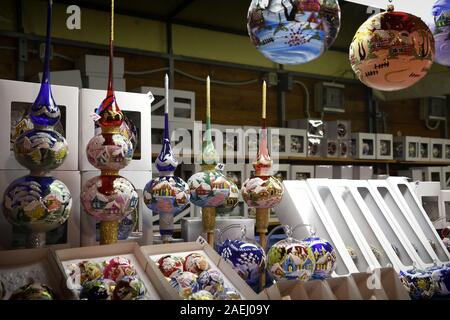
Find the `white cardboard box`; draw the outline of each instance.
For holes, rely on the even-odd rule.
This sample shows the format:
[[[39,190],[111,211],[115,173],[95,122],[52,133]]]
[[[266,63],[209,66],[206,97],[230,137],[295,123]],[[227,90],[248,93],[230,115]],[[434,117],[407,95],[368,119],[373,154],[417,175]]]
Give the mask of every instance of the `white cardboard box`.
[[[352,133],[352,154],[354,158],[359,159],[376,159],[376,135],[372,133]]]
[[[130,163],[123,171],[140,171],[151,170],[151,159],[152,153],[151,142],[151,122],[150,109],[151,105],[150,98],[144,94],[132,93],[116,91],[115,93],[117,102],[122,111],[127,114],[129,118],[140,119],[140,121],[134,121],[134,125],[138,128],[138,148],[135,152],[133,159]],[[95,124],[91,116],[100,105],[107,95],[105,90],[82,89],[80,92],[80,125],[79,134],[80,138],[79,143],[79,165],[80,171],[87,171],[96,170],[88,161],[85,151],[88,143],[95,133]]]
[[[444,147],[444,160],[446,161],[450,161],[450,139],[446,139]]]
[[[326,122],[326,125],[327,137],[331,139],[350,139],[351,137],[351,121],[345,120],[335,120],[337,121],[332,121]]]
[[[441,181],[442,189],[450,190],[450,166],[446,166],[448,167],[442,167],[442,174]]]
[[[353,169],[353,179],[360,180],[368,180],[373,178],[373,166],[354,166]]]
[[[99,90],[103,90],[108,87],[108,81],[109,83],[108,75],[100,75],[96,76],[92,75],[91,76],[87,76],[83,77],[84,83],[84,88],[94,89]],[[126,79],[122,78],[114,78],[114,89],[118,91],[126,91]]]
[[[288,136],[287,151],[289,156],[296,157],[306,157],[307,149],[307,145],[306,130],[300,129],[288,129]]]
[[[108,77],[109,69],[109,56],[91,55],[88,54],[81,57],[77,63],[78,67],[85,75],[104,76]],[[113,62],[113,74],[115,78],[122,78],[124,74],[125,64],[125,59],[121,57],[114,57]]]
[[[345,139],[343,140],[338,140],[338,157],[341,158],[350,158],[351,156],[351,152],[352,146],[351,139]]]
[[[27,285],[30,279],[47,285],[55,292],[57,301],[68,298],[64,289],[65,285],[64,277],[60,273],[52,251],[48,248],[39,248],[37,249],[27,249],[3,251],[0,252],[0,279],[5,287],[5,295],[4,299],[8,299],[13,292],[22,286]]]
[[[244,137],[245,147],[244,149],[245,153],[252,162],[257,156],[258,149],[261,130],[261,128],[256,126],[245,126],[243,127],[244,133]],[[269,132],[268,135],[269,137]]]
[[[339,143],[337,139],[332,139],[328,138],[322,140],[321,149],[321,155],[324,157],[333,158],[337,158],[339,155]]]
[[[441,182],[442,187],[443,185],[443,178],[442,180],[443,174],[442,167],[438,166],[434,166],[436,167],[425,167],[409,168],[412,170],[421,170],[422,172],[423,181]]]
[[[394,153],[394,158],[399,160],[410,161],[415,161],[419,160],[420,149],[420,145],[421,137],[405,136],[394,137],[393,147]]]
[[[325,139],[321,138],[312,137],[308,137],[307,139],[308,143],[307,152],[307,157],[319,157],[321,156],[321,152],[322,144],[323,144],[327,141]]]
[[[315,168],[315,174],[314,178],[327,178],[332,179],[333,177],[333,166],[331,165],[316,165]]]
[[[342,166],[333,166],[333,178],[336,179],[353,179],[354,171],[354,167],[351,165],[346,165]]]
[[[178,293],[178,291],[173,288],[158,268],[157,263],[158,259],[164,255],[171,254],[185,256],[190,253],[197,252],[205,256],[210,265],[211,269],[219,271],[224,277],[225,286],[230,287],[240,293],[243,299],[248,300],[256,300],[258,297],[254,291],[246,283],[233,269],[231,265],[220,257],[213,248],[208,245],[206,241],[198,242],[178,243],[148,246],[140,247],[147,260],[147,266],[148,272],[151,272],[157,275],[160,284],[168,294],[162,296],[163,299],[180,300],[181,298]]]
[[[438,182],[426,182],[414,181],[416,182],[411,182],[411,186],[424,209],[436,229],[441,229],[445,227],[446,223],[445,211],[442,210],[441,203],[441,184]]]
[[[50,76],[51,78],[51,83],[55,85],[68,86],[72,87],[76,87],[80,89],[83,87],[82,79],[80,70],[65,70],[63,71],[53,71]],[[37,82],[41,82],[43,73],[41,71],[38,75],[39,81]]]
[[[406,177],[412,180],[413,181],[425,181],[425,175],[424,171],[420,168],[411,168],[407,170],[402,170],[398,171],[398,176],[401,176]]]
[[[66,223],[57,230],[64,232],[64,228],[67,228],[67,241],[63,243],[52,245],[50,247],[60,248],[71,247],[78,247],[80,244],[80,173],[77,171],[53,171],[52,176],[62,181],[68,188],[71,194],[72,200],[72,207],[70,215]],[[24,236],[15,237],[13,231],[13,227],[6,219],[2,211],[0,215],[0,250],[8,249],[12,249],[12,241],[16,238],[19,243],[23,242]],[[28,175],[28,170],[0,170],[0,194],[3,196],[10,183],[19,178]]]
[[[2,106],[2,116],[0,119],[0,126],[3,127],[0,143],[0,170],[21,169],[25,169],[16,161],[12,149],[11,132],[8,128],[12,128],[18,119],[16,119],[19,115],[24,113],[27,107],[32,105],[37,97],[40,89],[40,84],[16,81],[4,80],[0,80],[0,94]],[[65,133],[65,137],[69,147],[69,152],[64,162],[56,171],[65,171],[78,170],[78,147],[79,139],[78,114],[79,100],[78,96],[79,88],[53,85],[52,91],[55,101],[60,107],[62,116],[61,120]]]
[[[219,130],[223,133],[223,161],[226,163],[233,163],[236,158],[237,163],[245,163],[245,133],[243,127],[239,126],[229,126],[212,124],[214,129]]]
[[[393,158],[393,135],[391,134],[383,134],[377,133],[376,136],[376,159],[385,160],[392,160]]]
[[[280,128],[270,127],[268,130],[268,142],[269,154],[274,158],[286,157],[289,156],[288,147],[290,147],[288,140],[289,136],[288,129],[284,128]]]
[[[420,145],[419,160],[422,161],[427,161],[431,159],[431,150],[432,152],[431,143],[431,139],[429,138],[420,138]]]
[[[169,91],[169,121],[190,122],[195,121],[195,92],[171,89]],[[152,117],[159,120],[164,121],[165,99],[165,88],[143,86],[133,90],[134,92],[145,93],[151,92],[155,100],[151,109]]]
[[[79,248],[75,248],[55,251],[54,253],[59,269],[59,276],[65,279],[66,286],[61,286],[72,299],[79,299],[78,290],[70,287],[73,283],[73,280],[69,279],[69,266],[74,263],[87,260],[101,262],[117,257],[124,257],[130,260],[135,269],[137,274],[147,289],[147,299],[152,300],[160,300],[166,294],[165,289],[160,285],[159,280],[153,270],[148,270],[146,260],[141,251],[137,243],[133,242],[127,243],[119,243],[111,245],[96,246]]]
[[[436,139],[430,138],[431,144],[431,155],[430,160],[433,161],[440,162],[445,161],[445,155],[444,157],[445,149],[445,145],[447,141],[446,139]]]
[[[138,237],[133,237],[131,236],[127,239],[119,242],[124,242],[135,241],[142,245],[152,244],[153,238],[153,212],[143,203],[142,191],[147,183],[152,179],[152,175],[151,171],[120,171],[119,174],[129,180],[135,187],[139,195],[138,213],[140,221],[140,225],[142,225],[142,236]],[[81,246],[92,246],[98,244],[96,240],[97,233],[96,226],[98,222],[94,218],[87,214],[81,206]],[[96,176],[100,176],[100,171],[96,170],[97,171],[91,171],[81,172],[81,186],[83,187],[88,180]]]
[[[314,166],[291,165],[291,179],[294,180],[305,180],[310,178],[314,178]]]

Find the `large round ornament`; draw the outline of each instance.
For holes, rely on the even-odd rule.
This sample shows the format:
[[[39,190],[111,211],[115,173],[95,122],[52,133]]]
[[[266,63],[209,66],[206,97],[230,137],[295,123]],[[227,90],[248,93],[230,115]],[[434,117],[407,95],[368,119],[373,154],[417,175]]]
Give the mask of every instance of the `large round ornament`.
[[[64,223],[69,216],[72,205],[72,200],[69,189],[64,183],[52,177],[44,176],[33,176],[27,175],[16,180],[11,183],[5,192],[4,197],[4,212],[5,216],[10,223],[26,231],[37,233],[46,232],[55,229]]]
[[[443,296],[447,296],[450,295],[450,266],[443,266],[439,267],[433,267],[428,270],[427,270],[431,275],[431,279],[434,281],[436,294]]]
[[[51,288],[44,284],[41,284],[36,282],[32,282],[21,287],[12,293],[9,300],[55,300],[55,294]]]
[[[98,220],[103,221],[113,221],[120,220],[131,213],[137,208],[138,202],[138,195],[132,183],[122,176],[116,175],[103,175],[92,178],[86,182],[82,189],[81,198],[81,202],[86,212]]]
[[[109,279],[100,278],[94,280],[88,281],[83,284],[82,289],[80,293],[80,300],[111,300],[113,291],[115,287],[115,282]]]
[[[253,0],[248,11],[247,26],[248,32],[252,42],[265,57],[279,64],[303,64],[318,58],[333,44],[340,28],[340,8],[337,0]]]
[[[264,176],[262,177],[255,177],[251,178],[244,182],[242,189],[242,195],[247,204],[251,207],[258,208],[272,208],[281,202],[284,190],[282,183],[276,178],[272,176]]]
[[[450,0],[437,0],[434,4],[432,10],[432,21],[429,25],[430,29],[434,36],[435,44],[435,62],[446,66],[450,66]]]
[[[198,275],[204,271],[208,270],[210,267],[208,262],[204,256],[202,254],[194,252],[186,256],[184,262],[184,270],[192,273]]]
[[[316,263],[314,272],[312,276],[313,279],[325,279],[330,277],[336,266],[336,261],[337,257],[336,252],[332,245],[328,241],[316,236],[312,236],[307,238],[302,241],[312,250]]]
[[[232,212],[237,205],[239,200],[239,190],[237,186],[234,182],[233,180],[228,177],[226,177],[230,185],[230,192],[225,203],[218,207],[216,209],[217,214],[226,214]]]
[[[194,205],[201,207],[217,207],[225,204],[231,192],[231,182],[224,176],[222,172],[214,170],[208,170],[206,171],[198,172],[189,178],[188,183],[191,195],[190,200]]]
[[[278,242],[271,247],[267,254],[268,263],[267,268],[269,272],[275,280],[295,280],[306,281],[310,280],[315,270],[315,260],[311,249],[307,244],[289,237]]]
[[[224,260],[230,262],[233,268],[247,284],[253,288],[257,288],[259,280],[259,272],[265,268],[266,256],[264,250],[259,245],[243,240],[232,240],[226,239],[219,247],[219,254]]]
[[[29,131],[25,132],[16,139],[14,145],[14,153],[17,161],[32,172],[47,172],[55,169],[62,165],[68,154],[68,145],[64,137],[56,131],[40,129],[34,129]]]
[[[162,257],[158,260],[158,265],[159,269],[163,274],[166,277],[171,278],[175,276],[175,275],[183,272],[184,270],[184,260],[182,257],[176,256],[167,255]]]
[[[222,275],[219,271],[215,270],[207,270],[205,271],[204,271],[198,276],[196,289],[195,291],[205,290],[209,292],[213,295],[224,290],[224,280]]]
[[[190,196],[189,191],[189,185],[177,176],[170,175],[172,176],[163,176],[157,177],[150,181],[145,187],[143,192],[144,196],[144,202],[150,210],[159,214],[163,213],[175,215],[184,210],[189,203]]]
[[[103,271],[103,275],[105,279],[110,279],[116,282],[121,280],[124,276],[132,276],[136,275],[136,271],[129,259],[122,257],[115,257],[108,262]]]
[[[124,276],[121,280],[117,282],[117,284],[114,289],[113,293],[112,300],[139,300],[144,298],[146,291],[145,285],[138,277],[134,276]]]
[[[407,88],[415,84],[425,76],[432,65],[435,51],[433,35],[427,26],[419,17],[406,13],[389,10],[369,18],[357,31],[350,46],[350,60],[353,70],[361,82],[374,89],[385,91],[393,91]]]
[[[70,271],[70,277],[74,282],[78,281],[78,275],[79,277],[79,282],[82,286],[85,282],[100,279],[103,275],[103,267],[100,263],[88,261],[82,261],[76,264],[73,264],[69,267]]]
[[[133,146],[131,140],[120,134],[100,134],[93,137],[89,142],[86,148],[86,152],[89,163],[99,170],[111,170],[118,171],[126,167],[132,159],[133,155]]]
[[[170,282],[169,282],[171,286],[177,290],[179,294],[182,298],[186,299],[194,293],[196,289],[197,285],[197,275],[193,273],[187,271],[180,273],[176,273],[174,277],[171,278]]]
[[[417,300],[425,299],[429,299],[433,297],[435,293],[436,289],[436,284],[433,280],[431,274],[427,272],[414,269],[400,272],[400,279],[402,283],[410,295],[411,298]]]

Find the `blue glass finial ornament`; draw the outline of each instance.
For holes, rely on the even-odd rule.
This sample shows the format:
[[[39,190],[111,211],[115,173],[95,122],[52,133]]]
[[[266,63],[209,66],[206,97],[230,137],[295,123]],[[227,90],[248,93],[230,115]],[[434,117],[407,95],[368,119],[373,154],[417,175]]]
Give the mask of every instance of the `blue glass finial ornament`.
[[[165,95],[166,99],[165,108],[165,123],[162,149],[155,162],[159,176],[148,182],[143,191],[144,197],[144,201],[147,207],[152,210],[154,215],[159,215],[159,226],[161,236],[163,242],[171,242],[174,228],[174,216],[184,210],[189,203],[190,197],[189,188],[186,182],[174,174],[178,163],[174,155],[171,145],[170,140],[168,116],[169,94],[168,85],[169,80],[167,74],[165,77]]]
[[[34,125],[39,126],[54,126],[60,119],[60,110],[53,98],[50,81],[50,63],[51,41],[51,32],[52,10],[52,0],[49,0],[48,4],[47,25],[47,30],[44,63],[44,71],[43,73],[40,91],[36,99],[31,108],[30,117]]]

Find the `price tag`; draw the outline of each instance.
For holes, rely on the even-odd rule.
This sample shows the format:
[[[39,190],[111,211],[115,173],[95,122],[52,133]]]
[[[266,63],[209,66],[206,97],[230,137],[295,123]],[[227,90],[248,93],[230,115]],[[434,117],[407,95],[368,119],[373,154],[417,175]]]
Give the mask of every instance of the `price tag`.
[[[150,104],[152,104],[155,99],[153,94],[150,90],[148,93],[147,91],[147,95],[150,101]]]

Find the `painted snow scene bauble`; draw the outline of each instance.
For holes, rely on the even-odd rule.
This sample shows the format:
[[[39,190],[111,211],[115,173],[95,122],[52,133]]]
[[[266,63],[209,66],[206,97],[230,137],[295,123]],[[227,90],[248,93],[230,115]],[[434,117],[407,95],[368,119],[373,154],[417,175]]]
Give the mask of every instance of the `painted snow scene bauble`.
[[[401,90],[412,86],[425,76],[432,65],[435,51],[433,35],[424,22],[416,16],[404,12],[388,11],[376,15],[368,19],[357,31],[350,46],[350,60],[353,70],[361,82],[370,87],[378,90],[389,91]]]
[[[437,0],[434,4],[432,10],[432,21],[429,25],[430,29],[434,36],[435,42],[435,62],[446,66],[450,66],[450,0]]]
[[[55,169],[62,165],[68,153],[68,146],[64,137],[56,131],[34,129],[24,133],[15,140],[14,147],[14,152],[16,160],[23,166],[31,171],[42,172],[47,172]]]
[[[424,299],[428,299],[432,298],[435,293],[436,289],[436,285],[432,278],[430,273],[424,271],[416,270],[412,269],[407,271],[400,271],[400,279],[403,285],[406,289],[412,299],[419,300]]]
[[[5,192],[4,199],[4,213],[7,219],[10,223],[27,231],[38,232],[46,232],[54,229],[61,225],[68,219],[72,205],[72,200],[70,192],[64,183],[52,177],[41,176],[39,177],[27,175],[16,180],[11,183]]]
[[[231,213],[237,205],[239,200],[239,190],[237,186],[231,179],[227,177],[227,179],[230,184],[230,191],[229,195],[226,200],[226,202],[222,205],[216,208],[217,215],[218,214],[224,214]]]
[[[134,276],[125,276],[118,281],[113,291],[112,300],[139,300],[144,299],[146,293],[146,289],[144,284],[138,277]]]
[[[247,28],[251,41],[262,54],[270,60],[279,64],[303,64],[318,58],[332,45],[336,38],[340,28],[340,8],[337,0],[253,0],[248,11]]]
[[[251,178],[244,182],[242,189],[242,195],[245,201],[250,207],[259,208],[272,208],[278,204],[279,204],[282,199],[284,188],[281,182],[276,178],[272,176],[266,177],[255,177]]]
[[[310,247],[303,243],[293,239],[289,238],[280,241],[273,245],[268,252],[267,256],[268,258],[268,263],[267,268],[269,272],[275,280],[296,280],[307,281],[311,279],[315,269],[315,261],[314,256]]]
[[[313,236],[307,238],[302,241],[311,248],[316,263],[315,268],[312,278],[315,279],[325,279],[330,277],[336,266],[336,259],[337,257],[336,252],[332,245],[327,241],[318,237]]]
[[[189,178],[188,183],[191,195],[190,200],[194,205],[201,207],[217,207],[225,204],[231,192],[231,186],[230,182],[220,171],[212,170],[208,170],[206,171],[198,172]]]
[[[130,181],[123,177],[114,175],[108,176],[104,175],[92,178],[86,182],[82,190],[81,196],[80,196],[82,205],[86,212],[98,220],[105,221],[111,221],[120,220],[124,217],[132,213],[138,206],[138,194]]]
[[[220,246],[218,249],[220,255],[224,260],[229,262],[240,276],[244,280],[254,289],[258,287],[259,275],[259,271],[265,268],[266,257],[263,249],[259,245],[240,240],[232,240],[226,239]]]
[[[133,146],[130,140],[120,134],[101,134],[93,137],[89,142],[86,149],[86,152],[89,163],[99,170],[113,170],[117,171],[126,167],[132,159],[133,155]]]
[[[144,202],[148,208],[154,212],[159,214],[163,213],[176,215],[185,209],[189,202],[190,197],[188,184],[177,176],[161,176],[153,179],[146,185],[143,192],[144,196]]]

